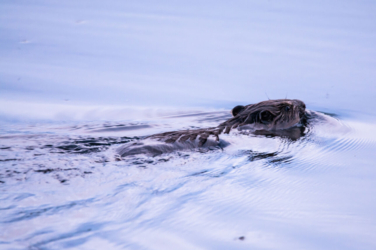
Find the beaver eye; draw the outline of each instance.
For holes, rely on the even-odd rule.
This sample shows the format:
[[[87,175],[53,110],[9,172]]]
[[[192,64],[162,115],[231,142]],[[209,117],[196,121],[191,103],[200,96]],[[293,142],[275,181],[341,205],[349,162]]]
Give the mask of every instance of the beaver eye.
[[[260,119],[261,123],[267,124],[273,121],[274,117],[269,111],[262,111],[260,114]]]
[[[285,111],[288,111],[286,112],[290,111],[290,107],[288,106],[286,106],[285,109]]]

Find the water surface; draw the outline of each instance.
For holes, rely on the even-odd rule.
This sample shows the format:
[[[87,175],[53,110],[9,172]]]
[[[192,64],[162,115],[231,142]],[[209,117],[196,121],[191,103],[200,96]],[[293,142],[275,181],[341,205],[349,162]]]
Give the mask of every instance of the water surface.
[[[1,228],[1,246],[5,249],[60,249],[64,248],[95,249],[106,247],[113,249],[264,249],[289,249],[293,248],[316,249],[372,249],[376,243],[373,236],[376,223],[375,209],[376,201],[374,197],[376,172],[374,167],[376,140],[373,123],[348,119],[331,118],[331,122],[319,123],[305,131],[305,135],[296,140],[282,137],[232,134],[221,136],[233,144],[221,150],[205,151],[182,151],[155,157],[137,156],[120,160],[116,158],[116,149],[144,135],[167,130],[212,126],[230,115],[225,112],[208,112],[161,118],[140,123],[116,122],[81,124],[36,124],[32,126],[4,126],[1,136]]]
[[[376,171],[375,164],[376,84],[376,3],[372,1],[232,1],[105,1],[7,1],[0,2],[0,249],[316,249],[376,249]],[[229,110],[235,106],[284,97],[304,100],[309,109],[326,113],[331,119],[311,125],[302,137],[293,139],[281,136],[231,134],[222,138],[232,143],[224,149],[181,151],[155,157],[140,156],[121,159],[115,155],[117,149],[147,135],[174,130],[215,126],[230,117]]]

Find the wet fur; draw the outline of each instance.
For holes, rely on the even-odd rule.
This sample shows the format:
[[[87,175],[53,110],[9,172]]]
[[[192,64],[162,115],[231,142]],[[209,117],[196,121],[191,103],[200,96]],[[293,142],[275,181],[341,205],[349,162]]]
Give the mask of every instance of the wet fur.
[[[140,154],[146,154],[157,155],[175,150],[186,148],[205,147],[212,146],[218,144],[220,140],[219,135],[223,133],[228,134],[231,130],[236,129],[241,130],[246,129],[254,132],[261,131],[276,131],[291,128],[302,120],[305,115],[305,104],[299,100],[279,99],[281,100],[270,100],[244,106],[237,106],[231,111],[234,117],[220,124],[216,127],[191,130],[186,130],[167,132],[153,135],[146,137],[146,141],[156,141],[161,142],[153,145],[153,143],[147,145],[143,143],[135,143],[129,146],[122,148],[118,151],[121,156]],[[211,136],[213,140],[208,141]]]

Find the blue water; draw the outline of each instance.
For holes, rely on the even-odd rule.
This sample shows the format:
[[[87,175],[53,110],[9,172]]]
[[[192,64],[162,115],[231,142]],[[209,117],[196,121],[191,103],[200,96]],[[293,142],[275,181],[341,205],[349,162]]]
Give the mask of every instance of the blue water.
[[[376,139],[374,123],[334,118],[326,122],[316,124],[299,140],[277,137],[254,136],[234,134],[220,137],[232,143],[223,150],[200,152],[187,150],[155,157],[139,156],[119,160],[116,156],[116,151],[120,146],[137,140],[136,136],[140,136],[168,130],[212,126],[230,116],[225,112],[209,112],[204,113],[164,117],[139,123],[122,122],[58,124],[5,124],[1,133],[1,216],[1,249],[101,249],[105,247],[112,249],[289,249],[293,248],[314,249],[372,249],[375,245],[374,237],[376,200],[374,196],[376,172],[374,167]]]
[[[369,1],[321,1],[311,2],[291,1],[192,1],[185,3],[177,1],[106,1],[41,1],[2,1],[0,7],[0,249],[315,249],[376,249],[376,209],[375,127],[376,73],[376,3]],[[115,155],[118,148],[143,136],[180,129],[212,127],[229,118],[232,106],[286,97],[304,100],[308,109],[326,113],[328,120],[313,124],[302,138],[294,140],[282,137],[230,134],[222,138],[232,143],[222,150],[200,151],[180,151],[155,157],[141,156],[120,159]]]

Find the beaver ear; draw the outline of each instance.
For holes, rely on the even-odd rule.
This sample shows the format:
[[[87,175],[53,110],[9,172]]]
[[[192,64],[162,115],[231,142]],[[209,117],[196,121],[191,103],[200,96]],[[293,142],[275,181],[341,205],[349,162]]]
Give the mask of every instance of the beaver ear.
[[[245,109],[245,107],[241,105],[239,105],[235,107],[232,109],[232,114],[234,117],[238,114],[243,110]]]

